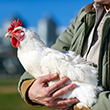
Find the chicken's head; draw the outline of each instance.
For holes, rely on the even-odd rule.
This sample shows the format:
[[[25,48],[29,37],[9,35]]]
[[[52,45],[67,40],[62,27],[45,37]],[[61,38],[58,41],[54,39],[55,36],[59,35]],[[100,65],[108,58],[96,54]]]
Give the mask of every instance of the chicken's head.
[[[22,21],[18,19],[17,22],[15,19],[10,25],[12,26],[8,28],[8,33],[4,36],[7,37],[11,37],[11,43],[14,48],[17,48],[19,45],[21,40],[22,41],[24,39],[25,35],[24,31],[19,28],[18,27],[22,25]]]

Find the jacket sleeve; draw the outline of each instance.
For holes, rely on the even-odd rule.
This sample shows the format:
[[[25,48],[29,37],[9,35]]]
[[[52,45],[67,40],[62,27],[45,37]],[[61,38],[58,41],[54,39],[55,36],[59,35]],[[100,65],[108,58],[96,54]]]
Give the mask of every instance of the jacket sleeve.
[[[21,96],[25,101],[26,102],[29,104],[35,105],[29,100],[27,93],[28,90],[30,86],[31,86],[35,79],[28,73],[26,72],[24,72],[22,76],[20,78],[18,85],[18,90]]]
[[[110,91],[103,91],[105,92],[101,92],[99,95],[97,103],[91,107],[91,110],[110,110]]]
[[[110,110],[110,91],[104,91],[106,92],[102,92],[99,94],[98,101],[96,102],[97,103],[93,105],[90,109],[88,108],[83,107],[82,109],[78,109],[78,108],[75,104],[74,109],[75,110]]]
[[[56,41],[56,43],[50,48],[56,49],[54,50],[64,51],[68,51],[71,44],[71,42],[73,35],[68,32],[68,29],[66,30],[60,35]],[[68,26],[68,28],[69,28],[69,27]]]
[[[74,36],[74,32],[77,19],[78,15],[71,24],[70,22],[70,24],[67,28],[67,30],[66,30],[57,38],[56,43],[50,48],[56,49],[54,50],[64,51],[68,51],[70,48],[72,40]]]

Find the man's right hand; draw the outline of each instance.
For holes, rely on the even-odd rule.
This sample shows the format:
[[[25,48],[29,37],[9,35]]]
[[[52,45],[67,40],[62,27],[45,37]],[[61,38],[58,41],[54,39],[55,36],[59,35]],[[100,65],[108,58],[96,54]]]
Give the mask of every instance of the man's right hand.
[[[28,96],[29,98],[32,102],[42,104],[50,108],[61,109],[69,107],[70,104],[73,104],[78,102],[78,99],[74,98],[70,99],[64,99],[58,98],[61,96],[65,94],[76,87],[76,85],[74,84],[70,84],[62,88],[60,88],[66,84],[64,83],[67,83],[69,79],[69,78],[66,77],[61,80],[50,86],[48,86],[47,82],[51,81],[57,78],[58,78],[58,74],[57,73],[55,74],[51,74],[43,76],[41,76],[35,80],[35,81],[30,88],[28,92]]]

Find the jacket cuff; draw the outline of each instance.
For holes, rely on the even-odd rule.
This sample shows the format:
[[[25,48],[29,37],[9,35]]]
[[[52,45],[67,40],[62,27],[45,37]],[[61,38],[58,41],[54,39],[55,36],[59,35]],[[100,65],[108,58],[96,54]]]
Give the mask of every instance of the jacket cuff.
[[[81,109],[78,108],[76,104],[75,106],[74,104],[73,109],[74,110],[90,110],[90,108],[87,108],[83,106]]]
[[[43,105],[35,103],[30,100],[28,96],[28,91],[30,87],[36,79],[30,79],[32,80],[27,80],[23,82],[21,86],[21,90],[22,96],[23,96],[26,103],[32,106],[37,107],[41,107]]]

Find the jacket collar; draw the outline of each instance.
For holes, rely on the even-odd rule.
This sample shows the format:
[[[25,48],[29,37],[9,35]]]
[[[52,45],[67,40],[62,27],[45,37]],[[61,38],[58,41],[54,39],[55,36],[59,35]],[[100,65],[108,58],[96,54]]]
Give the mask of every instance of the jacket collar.
[[[96,12],[95,11],[95,9],[93,5],[95,2],[93,2],[85,6],[85,9],[86,13]]]
[[[82,11],[82,13],[80,15],[79,19],[82,20],[86,14],[91,13],[95,13],[96,12],[94,6],[93,7],[94,2],[93,2],[89,4],[84,7],[84,10],[86,11]]]

